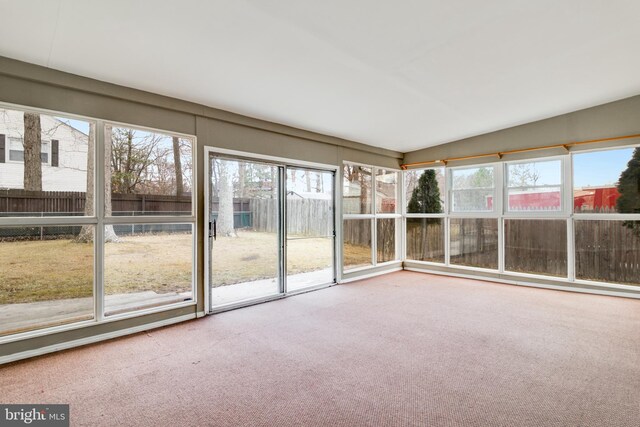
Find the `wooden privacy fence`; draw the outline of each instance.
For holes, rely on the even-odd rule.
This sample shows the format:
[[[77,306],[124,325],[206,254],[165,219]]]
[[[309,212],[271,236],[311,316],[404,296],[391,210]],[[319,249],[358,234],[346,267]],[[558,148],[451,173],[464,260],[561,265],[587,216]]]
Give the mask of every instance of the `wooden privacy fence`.
[[[436,218],[408,218],[406,229],[407,235],[406,248],[407,259],[423,261],[438,262],[444,262],[445,252],[444,229],[444,219]]]
[[[550,220],[505,220],[505,269],[510,271],[545,274],[562,277],[566,277],[568,261],[567,252],[567,220]]]
[[[575,220],[575,271],[578,279],[617,283],[640,284],[640,221],[630,222],[619,220]],[[505,270],[566,277],[568,273],[567,220],[533,220],[507,219],[505,223]],[[498,260],[497,220],[464,219],[464,223],[457,222],[452,224],[451,235],[451,263],[496,268]],[[407,219],[407,259],[444,262],[444,227],[439,220]],[[358,232],[355,224],[348,228],[345,222],[345,242],[348,232]],[[631,222],[636,225],[635,230],[630,226]],[[357,237],[351,236],[355,241]]]
[[[52,216],[50,214],[83,215],[85,207],[85,192],[30,191],[10,189],[8,190],[0,190],[0,214],[16,214],[24,216],[32,216],[38,214],[37,216]],[[139,194],[120,194],[114,193],[111,198],[113,215],[131,214],[135,215],[150,214],[166,214],[191,212],[191,195],[180,196]]]
[[[608,221],[597,220],[593,221],[575,221],[576,249],[576,277],[582,279],[621,283],[640,284],[640,221],[631,222],[619,221]],[[636,226],[635,230],[630,227],[632,223]]]
[[[20,213],[29,214],[36,213],[40,214],[53,213],[59,213],[80,214],[84,212],[85,200],[85,192],[79,192],[33,191],[18,190],[11,189],[7,190],[0,190],[0,213]]]
[[[371,234],[371,219],[351,219],[343,221],[343,237],[345,244],[360,246],[370,246],[372,237]]]
[[[333,215],[332,202],[329,200],[315,199],[287,199],[287,232],[291,235],[320,236],[333,236]],[[249,208],[252,218],[252,227],[254,231],[271,232],[278,232],[278,199],[250,199]]]

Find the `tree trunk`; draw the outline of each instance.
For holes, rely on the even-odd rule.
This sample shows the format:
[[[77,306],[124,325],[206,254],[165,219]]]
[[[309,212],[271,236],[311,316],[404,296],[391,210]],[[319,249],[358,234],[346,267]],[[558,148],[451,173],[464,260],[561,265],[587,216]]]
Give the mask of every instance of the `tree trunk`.
[[[23,141],[24,151],[24,190],[31,191],[42,191],[42,171],[41,148],[41,127],[39,114],[30,113],[24,112],[24,137]]]
[[[94,169],[95,123],[90,123],[89,127],[87,161],[87,166],[85,206],[84,212],[86,216],[94,216]],[[94,233],[94,225],[85,225],[82,228],[77,238],[77,242],[88,243],[93,241]]]
[[[217,233],[223,236],[232,237],[236,236],[234,228],[233,189],[231,176],[228,165],[224,160],[216,162],[218,163],[219,178],[219,205],[217,223]]]
[[[105,146],[104,159],[104,192],[105,196],[104,207],[104,213],[105,217],[111,216],[112,212],[112,175],[111,162],[112,140],[112,127],[109,125],[105,125],[104,146]],[[105,226],[104,242],[118,242],[120,241],[114,230],[113,225]]]
[[[173,137],[173,150],[175,171],[176,185],[176,196],[178,197],[182,196],[183,192],[183,178],[181,161],[179,141],[179,137]]]
[[[305,171],[306,192],[308,193],[311,192],[311,180],[310,171],[306,170],[308,171]]]
[[[246,170],[246,163],[244,162],[239,162],[239,174],[238,193],[238,197],[243,198],[245,197],[245,192]]]

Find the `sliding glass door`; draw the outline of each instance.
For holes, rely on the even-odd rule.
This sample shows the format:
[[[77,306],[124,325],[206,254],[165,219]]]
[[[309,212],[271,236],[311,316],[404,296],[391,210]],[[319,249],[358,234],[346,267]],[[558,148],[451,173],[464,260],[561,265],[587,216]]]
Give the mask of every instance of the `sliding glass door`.
[[[252,302],[335,282],[334,171],[304,168],[211,154],[209,158],[208,192],[209,196],[209,278],[210,307],[215,308]]]
[[[292,292],[322,284],[334,282],[334,200],[333,196],[334,180],[334,172],[290,167],[287,170],[286,191],[286,226],[287,232],[286,243],[287,277],[286,284],[287,292]]]
[[[282,262],[281,239],[281,217],[280,166],[237,159],[230,159],[213,156],[210,159],[210,195],[209,199],[210,231],[210,291],[212,307],[275,295],[281,292],[280,267]]]

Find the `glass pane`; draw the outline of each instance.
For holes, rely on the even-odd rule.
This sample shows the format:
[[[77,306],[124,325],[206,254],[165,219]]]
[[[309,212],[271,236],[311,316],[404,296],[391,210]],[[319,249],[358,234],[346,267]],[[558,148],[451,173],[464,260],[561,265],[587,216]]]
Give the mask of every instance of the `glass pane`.
[[[0,335],[4,335],[91,319],[94,313],[93,290],[94,255],[93,236],[94,226],[86,226],[83,234],[86,239],[78,239],[83,227],[77,226],[48,226],[44,227],[0,227],[0,257],[2,264],[0,271]]]
[[[640,221],[581,221],[575,221],[576,267],[576,278],[580,279],[632,285],[640,285]]]
[[[426,261],[444,263],[445,259],[444,222],[446,221],[442,218],[406,218],[406,230],[407,234],[406,238],[407,258],[411,260]]]
[[[245,161],[212,157],[210,161],[211,196],[210,201],[211,222],[216,225],[216,239],[210,239],[211,249],[211,298],[212,306],[216,306],[273,295],[280,293],[280,264],[279,167],[267,164]]]
[[[512,211],[560,211],[562,207],[562,167],[560,159],[551,161],[529,162],[507,164],[508,201],[507,210]]]
[[[110,216],[151,215],[192,215],[192,147],[193,143],[191,139],[129,128],[105,125],[105,141],[112,141],[106,148],[106,158],[110,159],[110,166],[105,177],[106,185],[105,215]]]
[[[493,269],[498,269],[498,219],[485,219],[450,219],[450,263],[455,264],[482,268]]]
[[[567,225],[566,220],[505,220],[505,269],[511,271],[556,276],[567,277]]]
[[[343,235],[344,243],[343,248],[344,270],[372,265],[371,241],[371,219],[345,219],[343,222]]]
[[[288,292],[297,290],[312,286],[330,283],[334,281],[333,262],[333,257],[334,249],[333,238],[328,238],[312,237],[314,238],[292,239],[287,240],[287,290]]]
[[[186,301],[193,300],[192,284],[193,238],[191,224],[119,224],[105,226],[104,269],[105,315],[111,315]]]
[[[372,201],[371,178],[372,172],[371,168],[346,164],[343,169],[343,214],[368,214],[372,213],[371,208]]]
[[[93,155],[95,123],[38,113],[26,113],[18,110],[0,109],[0,216],[8,217],[59,216],[72,216],[93,215],[93,178],[94,162]]]
[[[493,211],[494,207],[493,201],[495,196],[494,171],[494,167],[479,167],[481,168],[453,169],[451,172],[451,182],[452,186],[451,194],[452,198],[451,202],[452,211],[457,212],[468,212]]]
[[[325,237],[333,235],[333,173],[329,172],[301,169],[287,168],[287,233],[289,238],[295,238],[317,236]]]
[[[640,148],[626,148],[625,149],[601,151],[573,155],[573,182],[574,212],[579,213],[640,213],[640,152]]]
[[[334,174],[330,172],[298,168],[287,168],[286,194],[287,214],[286,222],[287,228],[287,288],[288,292],[312,286],[334,282],[334,274],[333,263],[334,255],[333,180]]]
[[[390,171],[383,169],[376,169],[376,213],[395,213],[397,210],[397,204],[396,200],[397,196],[397,188],[398,172],[394,171]]]
[[[377,262],[379,263],[396,260],[396,246],[395,242],[396,222],[398,220],[391,218],[386,218],[382,219],[377,219],[376,224],[377,227],[376,234]]]
[[[444,203],[445,187],[444,168],[438,168],[436,169],[415,170],[405,171],[405,184],[407,204],[407,213],[440,213],[444,212]]]

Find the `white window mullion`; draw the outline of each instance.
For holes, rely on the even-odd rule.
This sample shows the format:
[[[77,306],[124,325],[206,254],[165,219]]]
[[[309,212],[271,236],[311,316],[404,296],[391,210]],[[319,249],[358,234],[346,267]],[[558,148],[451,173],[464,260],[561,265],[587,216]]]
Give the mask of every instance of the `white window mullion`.
[[[94,251],[95,257],[94,266],[94,296],[96,320],[101,322],[104,318],[104,229],[105,224],[104,220],[105,192],[105,153],[104,122],[98,120],[96,127],[94,146],[94,198],[95,204],[94,209],[97,219],[97,223],[94,238]]]
[[[372,252],[372,265],[375,267],[377,264],[377,205],[377,192],[376,188],[377,186],[376,177],[377,171],[377,167],[371,167],[371,186],[372,196],[371,198],[373,207],[371,211],[373,215],[372,224],[371,235],[372,244],[371,242]]]
[[[505,244],[506,244],[505,239],[504,217],[506,209],[507,202],[505,199],[506,176],[505,171],[506,166],[504,163],[499,165],[494,169],[495,175],[495,195],[496,205],[494,208],[498,215],[498,255],[498,272],[503,273],[505,269],[505,255],[506,251]]]

